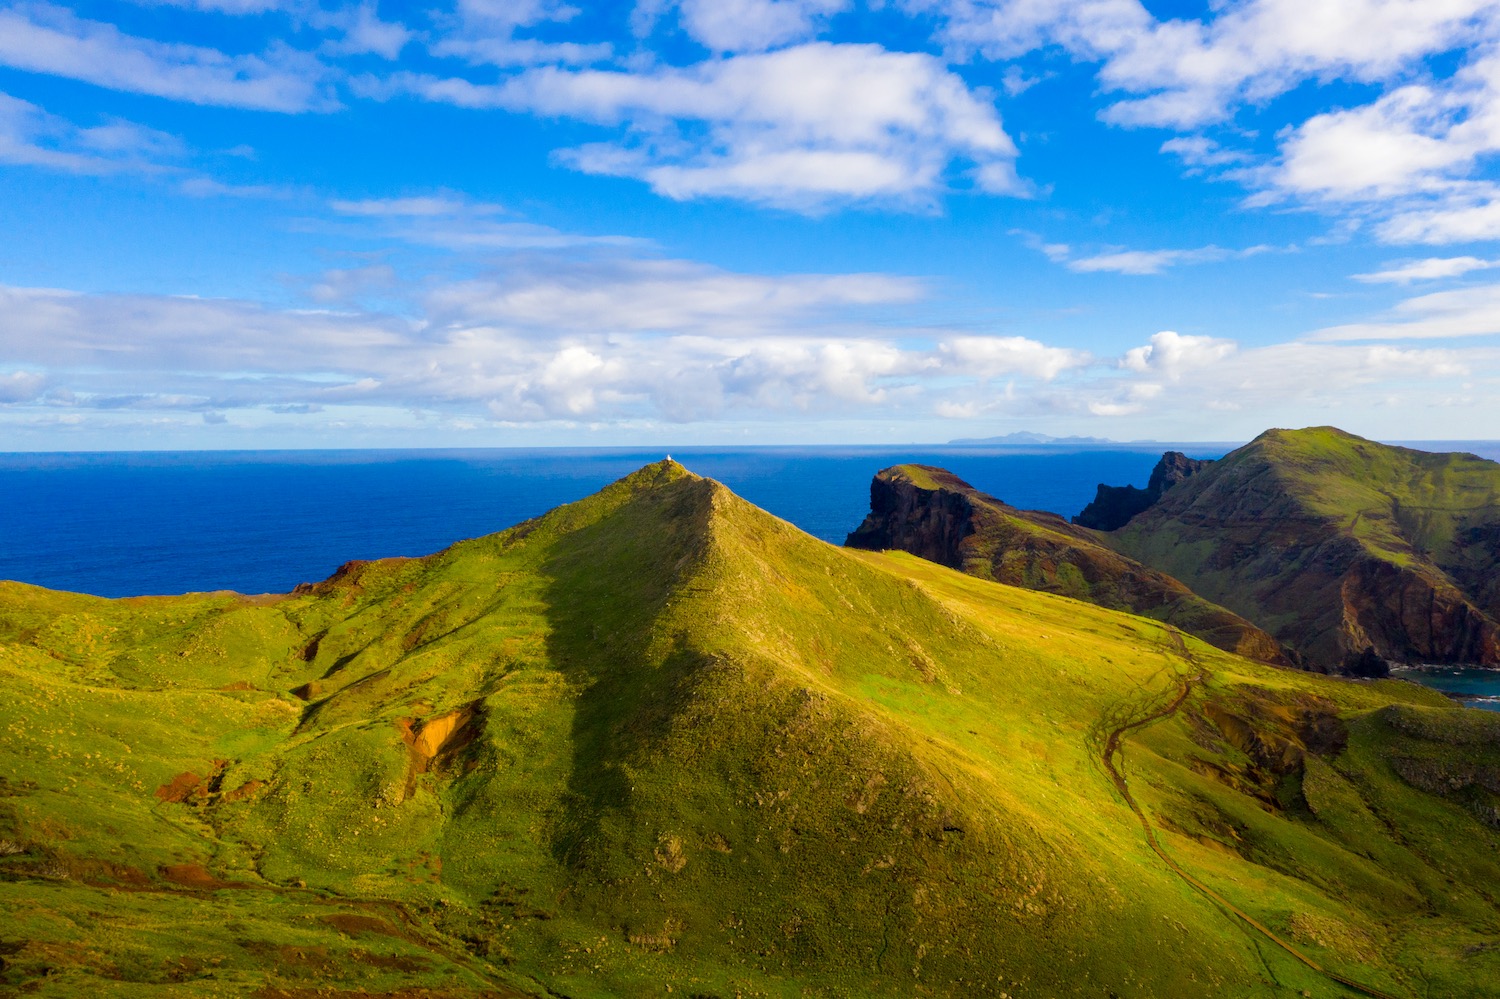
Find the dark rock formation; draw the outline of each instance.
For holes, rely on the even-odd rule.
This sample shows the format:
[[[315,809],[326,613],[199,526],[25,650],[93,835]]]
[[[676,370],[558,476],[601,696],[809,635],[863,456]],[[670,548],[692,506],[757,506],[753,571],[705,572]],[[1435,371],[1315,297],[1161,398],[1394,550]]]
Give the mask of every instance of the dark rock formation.
[[[1169,451],[1164,454],[1153,470],[1146,487],[1098,485],[1095,499],[1073,518],[1074,524],[1102,531],[1115,531],[1156,503],[1167,489],[1187,479],[1212,464],[1212,459],[1191,459],[1181,452]]]
[[[1326,427],[1300,431],[1270,431],[1169,491],[1126,526],[1100,539],[1116,550],[1182,580],[1196,592],[1262,625],[1314,669],[1325,671],[1379,672],[1381,662],[1500,664],[1500,465],[1468,455],[1427,453],[1377,444]]]
[[[1095,532],[1071,524],[1055,514],[1019,510],[979,491],[943,469],[906,464],[880,471],[871,484],[871,514],[846,540],[846,546],[876,550],[898,549],[973,575],[1012,585],[1063,595],[1109,608],[1140,614],[1175,625],[1223,649],[1268,662],[1288,664],[1278,644],[1270,635],[1233,613],[1197,596],[1176,579],[1121,555],[1102,544]]]

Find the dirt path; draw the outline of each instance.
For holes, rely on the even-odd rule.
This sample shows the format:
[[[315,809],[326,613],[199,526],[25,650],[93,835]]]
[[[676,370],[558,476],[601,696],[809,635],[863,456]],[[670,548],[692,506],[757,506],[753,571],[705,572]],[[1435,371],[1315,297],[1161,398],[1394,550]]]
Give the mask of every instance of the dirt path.
[[[1181,867],[1161,846],[1155,828],[1130,790],[1127,780],[1116,762],[1124,736],[1134,730],[1146,727],[1175,713],[1189,696],[1193,685],[1204,678],[1204,671],[1175,629],[1168,629],[1174,653],[1193,671],[1193,675],[1177,674],[1179,689],[1169,702],[1141,716],[1117,725],[1109,730],[1101,751],[1101,761],[1116,788],[1142,826],[1149,847],[1175,875],[1308,968],[1357,993],[1379,999],[1399,999],[1389,994],[1346,978],[1319,965],[1295,947]]]

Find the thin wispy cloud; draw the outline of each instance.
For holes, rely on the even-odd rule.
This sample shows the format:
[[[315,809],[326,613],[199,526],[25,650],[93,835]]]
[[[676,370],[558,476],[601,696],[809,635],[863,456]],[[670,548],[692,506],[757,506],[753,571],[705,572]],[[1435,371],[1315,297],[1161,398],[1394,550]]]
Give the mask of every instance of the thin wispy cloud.
[[[324,67],[310,54],[279,44],[257,54],[232,55],[209,47],[148,39],[127,34],[109,23],[82,19],[66,8],[44,3],[20,3],[0,10],[0,65],[25,71],[55,75],[111,89],[199,104],[288,112],[329,110],[339,105],[324,83]]]

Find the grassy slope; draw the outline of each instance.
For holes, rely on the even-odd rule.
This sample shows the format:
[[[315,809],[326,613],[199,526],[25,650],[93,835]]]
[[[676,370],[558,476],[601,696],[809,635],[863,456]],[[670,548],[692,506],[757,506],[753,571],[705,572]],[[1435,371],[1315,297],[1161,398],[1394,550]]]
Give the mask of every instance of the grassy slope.
[[[1500,588],[1494,584],[1494,543],[1477,542],[1471,533],[1476,528],[1500,535],[1500,465],[1471,455],[1430,453],[1374,443],[1327,426],[1300,430],[1271,430],[1170,492],[1159,505],[1107,537],[1121,551],[1183,579],[1191,588],[1249,617],[1281,638],[1292,637],[1330,657],[1334,651],[1315,636],[1332,634],[1341,624],[1337,579],[1330,578],[1331,593],[1314,598],[1286,597],[1300,585],[1296,577],[1316,578],[1318,565],[1268,566],[1278,552],[1291,547],[1300,551],[1326,539],[1345,535],[1380,560],[1418,572],[1438,586],[1455,587],[1492,617],[1500,612]],[[1214,525],[1226,520],[1237,534],[1205,535],[1201,507],[1209,508]]]
[[[133,994],[171,980],[177,995],[217,995],[262,986],[515,988],[581,997],[679,992],[703,995],[1274,995],[1326,988],[1312,973],[1264,947],[1160,865],[1096,759],[1108,724],[1160,701],[1189,670],[1206,677],[1180,713],[1127,741],[1127,773],[1174,854],[1223,894],[1334,968],[1406,993],[1497,994],[1495,834],[1483,822],[1500,735],[1408,684],[1356,685],[1259,666],[1191,641],[1188,663],[1158,623],[964,576],[908,556],[850,552],[820,543],[674,465],[660,464],[544,518],[427,558],[360,565],[307,593],[266,601],[217,594],[111,602],[7,584],[0,588],[0,674],[16,695],[0,706],[0,750],[10,765],[0,795],[0,837],[24,849],[0,860],[4,978],[42,995]],[[1302,723],[1339,715],[1348,751],[1302,754]],[[209,778],[200,797],[164,802],[152,793],[186,771]]]
[[[907,463],[887,469],[879,474],[907,481],[926,492],[962,492],[972,504],[974,533],[962,541],[963,571],[976,576],[1077,599],[1111,609],[1137,613],[1187,631],[1220,648],[1262,661],[1287,665],[1276,640],[1234,613],[1196,594],[1178,580],[1114,551],[1098,531],[1072,524],[1052,513],[1016,509],[980,492],[945,470]]]

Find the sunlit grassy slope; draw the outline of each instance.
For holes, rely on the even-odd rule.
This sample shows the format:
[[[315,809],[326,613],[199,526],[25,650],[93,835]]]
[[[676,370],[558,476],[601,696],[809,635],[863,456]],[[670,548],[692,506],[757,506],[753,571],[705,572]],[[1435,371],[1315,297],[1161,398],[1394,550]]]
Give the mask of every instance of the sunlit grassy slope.
[[[1178,863],[1323,965],[1400,996],[1500,995],[1497,721],[1400,682],[1358,684],[1260,666],[1189,639],[1182,647],[1159,623],[969,577],[911,557],[846,551],[817,541],[672,463],[660,463],[545,517],[427,558],[352,565],[310,591],[274,599],[212,594],[113,601],[0,585],[0,760],[0,987],[39,996],[377,993],[426,987],[441,995],[686,996],[1254,996],[1338,994],[1334,986],[1255,936],[1164,867],[1098,760],[1109,731],[1158,707],[1195,676],[1182,710],[1126,739],[1123,764],[1134,792]]]
[[[1179,578],[1198,593],[1242,614],[1325,667],[1372,644],[1380,654],[1398,659],[1500,663],[1500,464],[1463,453],[1431,453],[1376,443],[1328,426],[1298,430],[1271,430],[1166,493],[1160,502],[1104,538],[1119,551]]]

